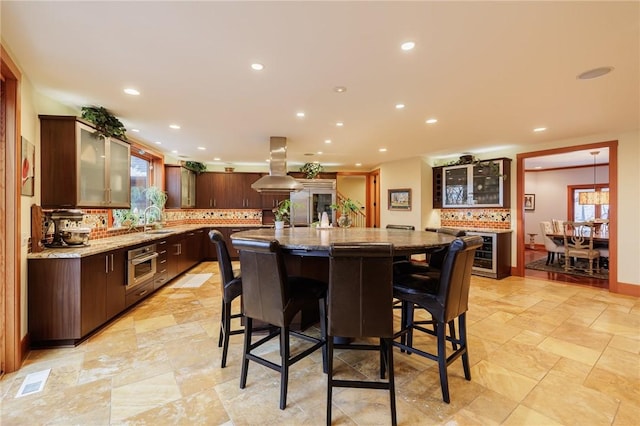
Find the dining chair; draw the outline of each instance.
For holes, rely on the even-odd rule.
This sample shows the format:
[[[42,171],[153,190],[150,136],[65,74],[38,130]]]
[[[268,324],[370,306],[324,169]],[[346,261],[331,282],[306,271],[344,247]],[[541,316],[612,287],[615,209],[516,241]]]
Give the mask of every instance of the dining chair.
[[[216,249],[218,264],[221,276],[222,304],[220,323],[220,328],[218,346],[223,348],[221,363],[221,368],[225,368],[226,364],[230,335],[240,334],[244,332],[242,328],[231,330],[231,320],[243,317],[242,312],[232,313],[232,302],[238,297],[242,295],[242,280],[240,276],[236,276],[235,272],[232,267],[231,259],[222,233],[216,230],[210,230],[209,235],[210,241],[215,245]]]
[[[550,234],[554,234],[554,228],[551,222],[547,221],[540,221],[540,227],[543,238],[544,244],[547,251],[547,256],[546,265],[553,264],[554,260],[556,254],[558,254],[558,263],[560,260],[560,255],[564,255],[565,250],[565,246],[563,244],[559,244],[552,238],[547,235]]]
[[[294,276],[288,276],[281,247],[277,240],[250,240],[234,239],[233,244],[239,251],[242,279],[243,305],[245,318],[243,360],[241,372],[240,389],[246,388],[249,360],[279,372],[281,376],[280,409],[284,410],[286,406],[289,367],[322,347],[323,359],[323,371],[327,372],[326,351],[326,319],[325,310],[327,287],[326,283],[310,278]],[[320,338],[292,330],[290,326],[297,313],[306,308],[313,309],[314,304],[319,306],[321,334]],[[278,336],[280,341],[279,351],[281,359],[280,366],[253,351]],[[252,343],[252,327],[254,319],[276,326],[267,335]],[[290,352],[290,335],[311,342],[311,346],[292,356]]]
[[[594,248],[593,240],[595,233],[595,227],[593,222],[587,222],[565,221],[564,227],[565,263],[564,270],[568,271],[572,268],[577,269],[575,265],[575,259],[580,258],[586,259],[588,263],[587,272],[589,275],[593,275],[594,264],[598,274],[600,270],[599,260],[600,256],[600,252]]]
[[[481,236],[457,237],[449,246],[442,265],[438,280],[428,276],[403,277],[394,281],[393,295],[404,303],[404,311],[410,312],[401,324],[401,330],[395,334],[394,344],[402,350],[438,361],[442,397],[446,404],[450,402],[447,367],[461,356],[465,379],[471,380],[470,368],[467,345],[466,324],[466,313],[468,309],[468,299],[472,268],[475,252],[484,243]],[[437,337],[437,353],[433,354],[415,347],[412,341],[403,342],[402,338],[415,330],[420,331]],[[434,330],[427,328],[413,321],[413,305],[427,310],[433,319]],[[458,319],[458,338],[454,333],[446,334],[446,325]],[[447,357],[446,348],[446,341],[452,342],[453,350]]]
[[[388,390],[390,396],[391,424],[397,425],[396,412],[393,355],[393,306],[392,273],[393,245],[386,243],[335,243],[330,246],[329,259],[328,319],[327,342],[328,383],[327,388],[327,425],[331,424],[332,410],[332,392],[334,387],[381,389]],[[333,360],[334,349],[379,351],[380,361],[380,378],[384,379],[388,371],[388,378],[386,382],[375,380],[349,379],[334,379]],[[365,342],[343,344],[335,343],[333,336],[355,339],[375,338],[379,339],[377,345]]]

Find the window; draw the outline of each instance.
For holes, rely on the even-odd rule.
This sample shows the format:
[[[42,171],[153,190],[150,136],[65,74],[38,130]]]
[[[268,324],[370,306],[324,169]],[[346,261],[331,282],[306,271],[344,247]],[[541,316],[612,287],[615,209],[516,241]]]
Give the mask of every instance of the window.
[[[572,196],[572,206],[573,212],[569,212],[569,217],[573,217],[573,221],[590,221],[596,219],[609,219],[609,205],[580,205],[578,201],[580,192],[593,192],[593,186],[585,188],[576,186],[574,187],[570,187]],[[608,186],[598,185],[595,190],[602,191],[609,191]]]
[[[130,172],[131,184],[131,210],[134,212],[143,212],[147,205],[147,203],[144,191],[151,185],[150,180],[151,162],[147,159],[132,155],[131,158],[131,168]]]

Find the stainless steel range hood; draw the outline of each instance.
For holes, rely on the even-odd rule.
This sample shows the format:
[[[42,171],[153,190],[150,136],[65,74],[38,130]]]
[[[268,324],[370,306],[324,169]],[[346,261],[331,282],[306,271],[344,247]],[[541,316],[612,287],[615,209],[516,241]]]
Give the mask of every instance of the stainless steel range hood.
[[[292,177],[287,175],[286,158],[286,137],[270,137],[270,170],[269,175],[262,177],[252,184],[251,187],[258,192],[283,192],[298,191],[303,189],[303,185]]]

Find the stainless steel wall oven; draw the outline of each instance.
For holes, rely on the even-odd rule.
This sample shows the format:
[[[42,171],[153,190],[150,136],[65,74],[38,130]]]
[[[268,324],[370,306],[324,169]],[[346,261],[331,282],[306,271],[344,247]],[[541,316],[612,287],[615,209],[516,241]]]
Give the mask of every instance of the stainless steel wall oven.
[[[131,289],[140,285],[142,285],[153,279],[156,272],[157,265],[156,265],[158,254],[156,250],[156,245],[152,244],[127,251],[127,289]]]

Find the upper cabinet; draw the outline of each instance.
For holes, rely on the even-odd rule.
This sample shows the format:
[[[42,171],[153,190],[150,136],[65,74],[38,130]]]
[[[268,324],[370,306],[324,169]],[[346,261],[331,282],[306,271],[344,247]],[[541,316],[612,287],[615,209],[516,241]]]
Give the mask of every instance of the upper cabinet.
[[[206,172],[199,175],[197,179],[197,198],[196,207],[206,209],[258,209],[262,208],[262,198],[261,194],[251,188],[251,184],[263,176],[259,173],[234,173]]]
[[[177,165],[165,165],[165,187],[168,196],[166,206],[166,208],[192,208],[196,207],[196,172]]]
[[[40,115],[41,131],[41,170],[42,206],[46,208],[69,208],[73,207],[94,208],[130,208],[130,144],[115,138],[105,138],[97,136],[93,127],[73,116],[56,116]]]
[[[470,164],[434,168],[434,208],[439,202],[442,208],[510,208],[510,168],[511,160],[506,158],[486,160]],[[436,190],[442,191],[436,195]]]

